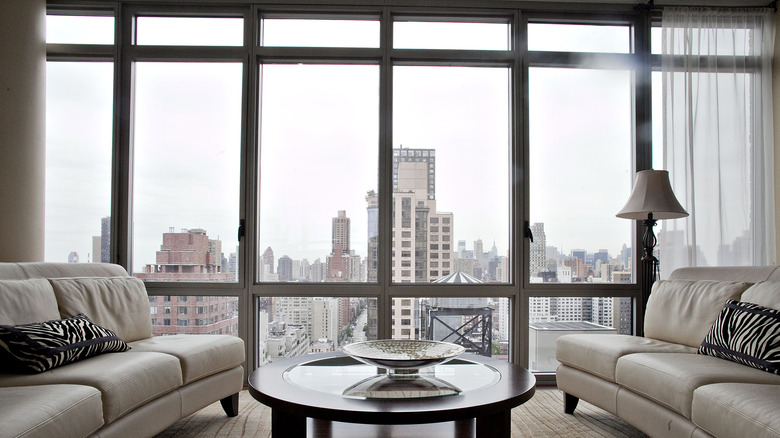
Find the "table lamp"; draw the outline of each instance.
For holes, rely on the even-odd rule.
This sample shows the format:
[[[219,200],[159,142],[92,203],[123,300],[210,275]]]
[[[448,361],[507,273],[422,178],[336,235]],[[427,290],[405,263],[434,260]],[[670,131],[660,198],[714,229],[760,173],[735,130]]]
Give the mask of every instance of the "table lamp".
[[[670,183],[668,170],[645,170],[637,172],[634,187],[631,195],[624,207],[616,215],[616,217],[643,221],[645,229],[643,239],[644,253],[641,260],[643,264],[642,277],[642,296],[644,305],[646,305],[653,285],[658,276],[659,260],[654,256],[653,251],[657,241],[653,228],[658,220],[667,219],[674,219],[688,216],[688,214],[675,197]]]

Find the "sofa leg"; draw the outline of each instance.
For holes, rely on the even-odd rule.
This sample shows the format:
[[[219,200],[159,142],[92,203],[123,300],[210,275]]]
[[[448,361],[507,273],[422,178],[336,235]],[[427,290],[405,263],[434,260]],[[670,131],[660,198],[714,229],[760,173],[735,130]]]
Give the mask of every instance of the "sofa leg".
[[[224,398],[220,400],[222,406],[224,410],[228,417],[234,417],[238,414],[239,400],[239,394],[237,393],[230,396]]]
[[[578,404],[579,398],[572,395],[564,392],[564,412],[567,414],[573,414]]]

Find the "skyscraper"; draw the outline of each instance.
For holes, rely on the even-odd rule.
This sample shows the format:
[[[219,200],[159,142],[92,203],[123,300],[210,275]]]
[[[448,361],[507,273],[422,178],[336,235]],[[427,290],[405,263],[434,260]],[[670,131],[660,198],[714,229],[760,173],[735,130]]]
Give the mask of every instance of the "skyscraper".
[[[367,240],[368,244],[366,260],[367,275],[366,282],[377,282],[378,256],[378,196],[374,190],[368,192],[366,196],[367,208],[367,218],[368,222],[367,227]]]
[[[546,240],[546,236],[544,228],[544,223],[534,223],[531,227],[531,231],[533,236],[533,240],[530,244],[529,259],[530,278],[539,277],[539,273],[547,269]]]
[[[340,248],[343,253],[349,253],[350,249],[350,218],[347,217],[345,210],[339,210],[337,217],[332,218],[332,253],[336,254],[336,246],[340,244]]]
[[[340,210],[337,217],[332,218],[332,249],[331,254],[326,258],[327,268],[326,281],[348,281],[352,276],[350,261],[350,218],[347,218],[345,210]]]
[[[438,212],[435,193],[436,162],[435,149],[412,149],[400,147],[393,150],[393,180],[392,221],[393,235],[392,281],[396,283],[429,282],[454,273],[454,217],[452,213]],[[418,300],[405,298],[393,300],[393,339],[414,339],[419,331],[416,305]],[[368,259],[368,278],[376,278],[376,263]],[[367,201],[373,198],[367,197]]]
[[[271,247],[269,247],[263,252],[262,257],[262,264],[268,266],[270,270],[270,274],[274,274],[274,255],[273,251]]]
[[[393,263],[392,280],[399,283],[429,282],[450,274],[454,269],[454,250],[453,246],[454,224],[454,217],[452,213],[439,212],[436,205],[435,188],[436,167],[435,149],[412,149],[400,147],[393,150],[393,234]]]
[[[293,267],[292,260],[289,256],[285,255],[280,257],[278,261],[278,275],[279,281],[288,281],[292,279],[293,275]]]
[[[111,228],[111,216],[106,216],[101,219],[100,254],[93,254],[93,259],[102,263],[109,263],[110,261]]]

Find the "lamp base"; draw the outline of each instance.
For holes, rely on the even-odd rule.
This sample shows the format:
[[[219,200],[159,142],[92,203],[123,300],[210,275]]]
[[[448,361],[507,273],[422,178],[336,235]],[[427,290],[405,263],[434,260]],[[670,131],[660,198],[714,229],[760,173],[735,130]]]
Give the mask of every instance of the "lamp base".
[[[648,213],[648,218],[643,221],[645,229],[643,239],[644,253],[641,260],[642,264],[641,280],[642,300],[641,312],[645,311],[653,285],[659,276],[659,261],[653,254],[657,240],[653,229],[657,222],[653,217],[652,213]],[[639,331],[644,336],[643,329]]]

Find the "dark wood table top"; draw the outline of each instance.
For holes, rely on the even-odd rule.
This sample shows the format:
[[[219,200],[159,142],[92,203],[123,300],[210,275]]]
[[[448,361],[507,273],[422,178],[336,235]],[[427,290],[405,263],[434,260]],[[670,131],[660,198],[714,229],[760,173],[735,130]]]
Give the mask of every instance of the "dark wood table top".
[[[456,395],[422,398],[364,399],[347,397],[309,389],[290,383],[283,375],[295,367],[318,361],[337,367],[341,365],[354,365],[358,362],[341,352],[333,352],[295,357],[273,362],[259,368],[252,373],[249,379],[249,392],[254,398],[273,409],[277,409],[293,415],[330,421],[373,424],[416,424],[452,421],[489,416],[499,412],[508,411],[530,399],[534,394],[536,380],[532,373],[520,366],[501,360],[470,354],[461,355],[449,364],[466,363],[481,364],[498,373],[497,382],[479,388],[466,390]]]

